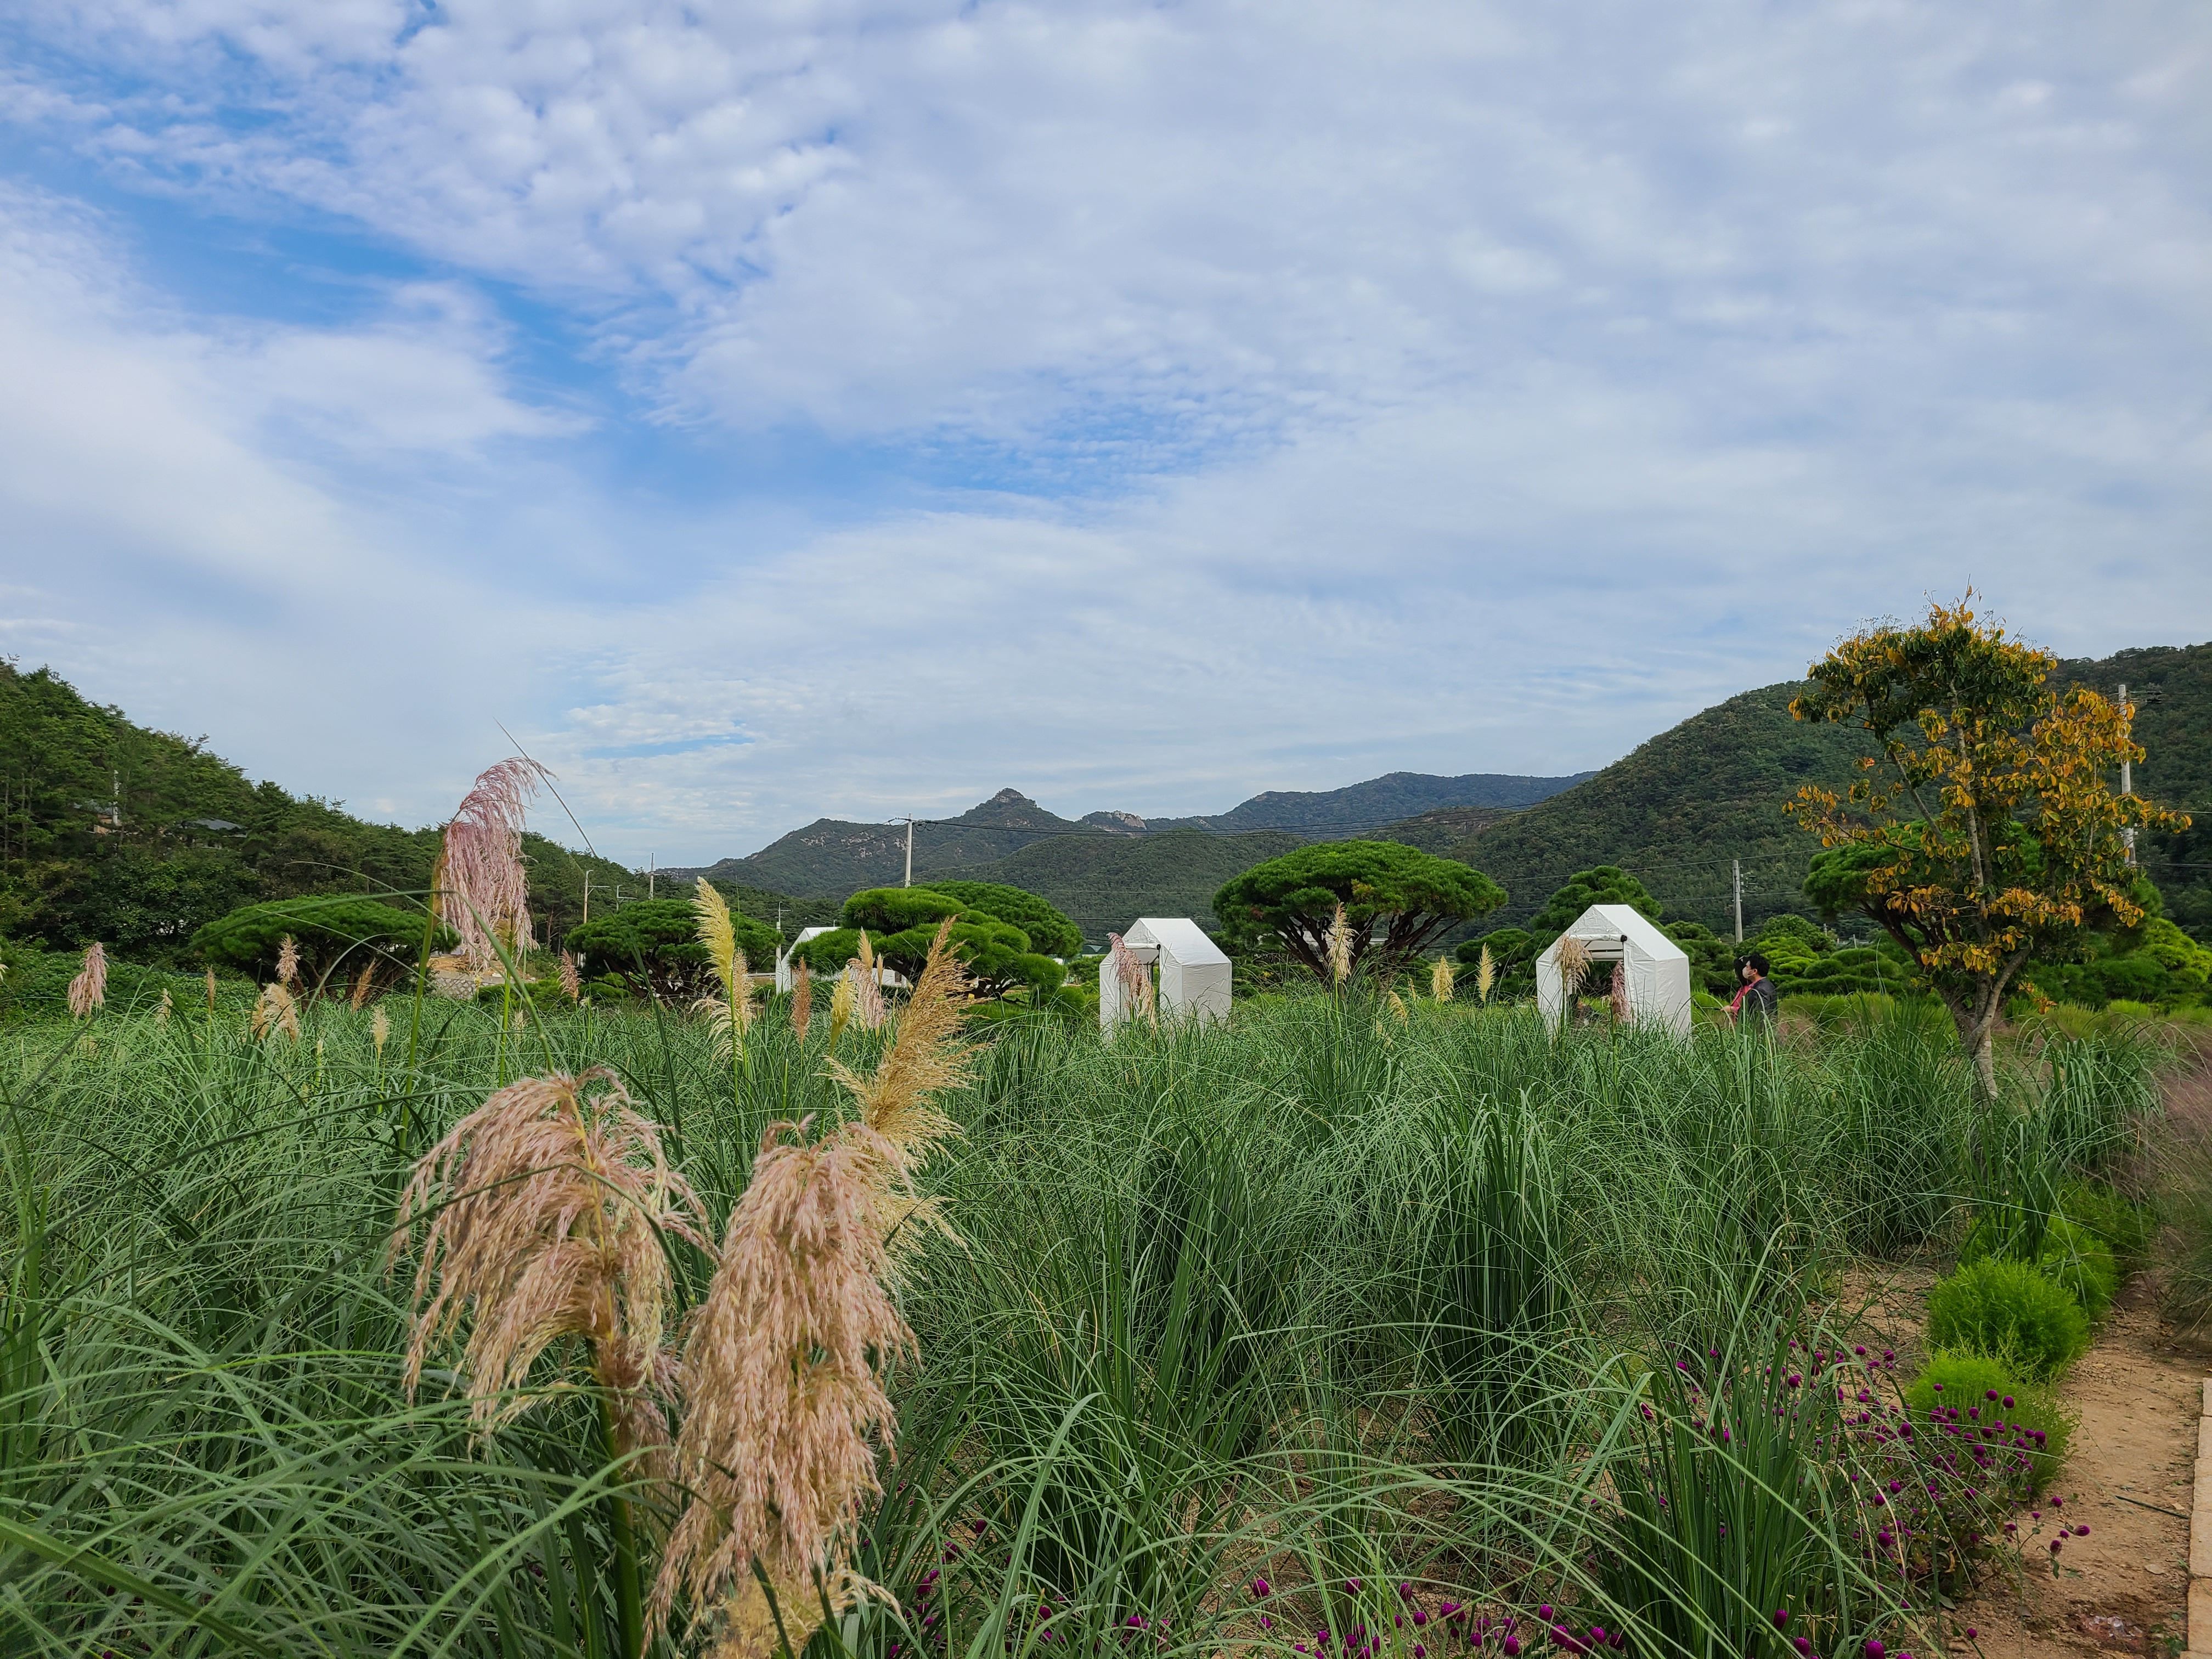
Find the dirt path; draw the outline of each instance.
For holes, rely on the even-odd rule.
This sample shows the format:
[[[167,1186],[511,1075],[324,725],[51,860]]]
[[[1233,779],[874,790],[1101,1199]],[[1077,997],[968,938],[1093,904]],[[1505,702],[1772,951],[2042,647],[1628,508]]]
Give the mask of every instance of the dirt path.
[[[2069,1516],[2090,1525],[2090,1536],[2069,1540],[2056,1577],[2041,1540],[2028,1547],[2041,1558],[2014,1565],[2002,1557],[1955,1616],[1957,1626],[1976,1626],[1978,1643],[1954,1639],[1954,1652],[1979,1650],[1990,1659],[2069,1659],[2106,1650],[2171,1656],[2183,1649],[2188,1579],[2189,1514],[2206,1362],[2167,1343],[2146,1288],[2138,1281],[2113,1312],[2094,1345],[2066,1376],[2063,1394],[2081,1419],[2057,1484]]]

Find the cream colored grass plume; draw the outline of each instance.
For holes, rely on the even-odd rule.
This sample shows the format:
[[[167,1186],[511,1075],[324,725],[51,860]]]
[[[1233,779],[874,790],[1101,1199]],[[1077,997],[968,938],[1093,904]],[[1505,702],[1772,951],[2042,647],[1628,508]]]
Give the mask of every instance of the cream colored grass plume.
[[[1554,958],[1555,965],[1560,975],[1564,997],[1570,1001],[1578,994],[1593,965],[1593,960],[1586,945],[1579,939],[1566,935],[1558,941]]]
[[[296,1001],[289,988],[280,981],[264,986],[248,1017],[249,1030],[257,1039],[265,1040],[274,1034],[283,1034],[296,1043],[301,1038]]]
[[[858,954],[845,969],[854,981],[853,1015],[864,1030],[880,1030],[887,1016],[882,995],[880,973],[873,949],[866,929],[860,932]]]
[[[655,1125],[638,1112],[613,1073],[599,1067],[579,1074],[524,1079],[495,1092],[422,1158],[402,1195],[390,1252],[393,1261],[423,1227],[404,1380],[411,1398],[431,1351],[467,1324],[460,1367],[476,1427],[485,1433],[520,1414],[532,1401],[523,1389],[538,1357],[564,1337],[588,1341],[596,1379],[605,1392],[617,1452],[665,1446],[668,1425],[658,1394],[667,1385],[663,1356],[673,1287],[662,1232],[712,1249],[698,1195],[666,1159]]]
[[[279,983],[290,987],[296,981],[299,974],[300,957],[295,939],[288,933],[282,937],[275,975]]]
[[[534,946],[521,849],[527,805],[548,774],[535,761],[514,757],[480,774],[447,826],[434,884],[441,918],[456,931],[471,969],[480,975],[497,967],[501,946],[517,955]]]
[[[892,1441],[896,1420],[881,1373],[898,1356],[915,1353],[915,1340],[892,1298],[892,1231],[918,1207],[909,1177],[953,1127],[929,1097],[962,1077],[964,1059],[955,1040],[965,976],[947,947],[948,923],[940,931],[887,1052],[866,1077],[832,1063],[859,1114],[808,1144],[805,1122],[772,1125],[726,1235],[719,1268],[684,1346],[685,1413],[674,1463],[690,1500],[671,1534],[653,1595],[651,1627],[664,1628],[679,1596],[719,1659],[767,1659],[786,1638],[797,1653],[821,1620],[823,1601],[842,1610],[868,1589],[851,1567],[852,1542],[869,1497],[880,1492],[876,1449]]]
[[[706,950],[722,992],[722,999],[702,998],[696,1007],[709,1016],[714,1029],[716,1046],[721,1053],[742,1052],[744,1036],[750,1024],[752,1011],[749,963],[735,939],[734,927],[725,899],[704,876],[698,878],[693,902],[698,940]]]
[[[789,1011],[790,1024],[798,1040],[804,1043],[811,1022],[812,999],[812,981],[806,963],[794,956],[791,960],[793,985]]]
[[[1487,1005],[1497,978],[1495,962],[1489,946],[1486,943],[1480,949],[1475,982],[1480,1002]]]
[[[1440,956],[1431,968],[1431,988],[1432,999],[1439,1003],[1450,1001],[1453,998],[1455,975],[1449,956]]]
[[[73,977],[66,990],[66,1005],[72,1018],[86,1018],[104,1005],[107,976],[107,964],[103,945],[96,941],[86,948],[79,972]]]
[[[1335,906],[1332,921],[1325,936],[1327,958],[1333,984],[1341,986],[1348,978],[1352,969],[1351,933],[1345,907],[1340,902]]]
[[[576,959],[573,952],[564,949],[560,954],[557,968],[558,981],[562,993],[572,1004],[581,1002],[582,983]]]

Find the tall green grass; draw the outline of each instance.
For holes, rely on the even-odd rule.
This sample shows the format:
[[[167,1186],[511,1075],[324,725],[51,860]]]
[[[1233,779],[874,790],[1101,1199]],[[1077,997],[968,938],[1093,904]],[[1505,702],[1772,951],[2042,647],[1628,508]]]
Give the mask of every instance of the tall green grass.
[[[959,1238],[931,1242],[905,1294],[925,1361],[898,1379],[899,1438],[859,1565],[888,1590],[815,1638],[857,1655],[1216,1652],[1365,1630],[1375,1655],[1464,1651],[1468,1619],[1549,1603],[1634,1633],[1638,1652],[1734,1654],[1790,1584],[1838,1640],[1893,1614],[1896,1598],[1792,1485],[1796,1443],[1670,1451],[1644,1429],[1655,1364],[1798,1331],[1808,1292],[1856,1255],[1903,1256],[1954,1243],[1970,1202],[2013,1204],[2030,1179],[1988,1174],[2007,1149],[1948,1049],[1911,1018],[1872,1018],[1803,1042],[1589,1030],[1556,1038],[1529,1014],[1313,997],[1243,1005],[1227,1029],[1126,1029],[1113,1042],[1047,1015],[997,1024],[951,1110],[964,1137],[930,1174]],[[801,1043],[776,1011],[755,1024],[736,1077],[700,1027],[669,1012],[555,1012],[520,1037],[484,1009],[431,1001],[412,1045],[402,998],[380,1052],[368,1013],[311,1006],[301,1042],[250,1041],[234,1011],[0,1027],[0,1141],[9,1191],[0,1236],[0,1645],[25,1653],[613,1655],[623,1598],[606,1498],[629,1496],[653,1532],[655,1490],[604,1454],[587,1401],[557,1393],[494,1440],[472,1443],[446,1376],[404,1398],[402,1286],[384,1268],[394,1199],[411,1161],[513,1066],[610,1065],[657,1121],[720,1227],[769,1121],[842,1109],[823,1071],[826,1019]],[[2014,1137],[2059,1171],[2110,1162],[2143,1115],[2151,1054],[2060,1046],[2020,1060],[2001,1109],[2048,1133]],[[1734,1545],[1682,1579],[1685,1539],[1636,1529],[1621,1494],[1726,1477]],[[848,1029],[842,1056],[864,1065],[884,1036]],[[702,1291],[710,1263],[676,1252],[686,1296]]]

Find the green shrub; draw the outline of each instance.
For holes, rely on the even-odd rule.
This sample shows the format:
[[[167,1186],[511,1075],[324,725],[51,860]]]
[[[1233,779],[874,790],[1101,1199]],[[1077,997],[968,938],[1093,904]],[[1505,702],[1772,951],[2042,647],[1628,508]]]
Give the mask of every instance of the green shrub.
[[[2103,1183],[2087,1181],[2069,1182],[2061,1194],[2062,1214],[2105,1243],[2112,1254],[2118,1275],[2122,1279],[2141,1271],[2147,1265],[2156,1230],[2156,1219],[2151,1206],[2130,1199]]]
[[[2110,1307],[2120,1278],[2112,1247],[2093,1231],[2061,1216],[2052,1218],[2046,1228],[2042,1249],[2034,1263],[2041,1271],[2063,1286],[2092,1320],[2101,1318]]]
[[[690,898],[655,899],[631,902],[572,929],[563,943],[578,957],[582,971],[594,978],[614,975],[632,994],[681,1001],[720,993],[710,955],[697,938],[697,913]],[[750,969],[761,971],[774,966],[781,945],[781,937],[763,922],[735,913],[731,918],[735,939]]]
[[[2031,1264],[1990,1257],[1966,1264],[1935,1286],[1929,1297],[1929,1326],[1931,1340],[1940,1347],[1964,1347],[1984,1354],[2008,1358],[2032,1376],[2049,1377],[2073,1359],[2087,1346],[2088,1317],[2068,1288]]]
[[[363,966],[374,965],[386,977],[396,977],[419,959],[426,931],[426,918],[420,909],[409,911],[366,896],[336,896],[282,900],[241,908],[203,926],[191,939],[191,951],[209,963],[266,979],[273,976],[284,938],[292,938],[299,957],[301,982],[311,989],[351,980]],[[428,928],[432,949],[449,949],[456,939],[452,931],[441,925]]]
[[[1905,1392],[1905,1401],[1915,1423],[1927,1424],[1938,1406],[1960,1411],[1963,1419],[1990,1429],[2000,1422],[2040,1439],[2033,1458],[2035,1484],[2046,1484],[2064,1461],[2075,1417],[2063,1407],[2056,1392],[2000,1358],[1962,1350],[1938,1350]]]

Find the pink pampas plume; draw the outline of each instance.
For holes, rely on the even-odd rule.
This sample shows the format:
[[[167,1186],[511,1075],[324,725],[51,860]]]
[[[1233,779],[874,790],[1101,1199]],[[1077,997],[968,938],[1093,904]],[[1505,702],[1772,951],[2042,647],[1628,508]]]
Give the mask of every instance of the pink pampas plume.
[[[104,1005],[107,973],[107,967],[103,945],[95,941],[87,948],[80,972],[71,981],[67,990],[67,1006],[73,1018],[84,1018]]]
[[[442,918],[459,935],[462,953],[477,974],[496,969],[501,945],[517,954],[534,946],[520,848],[527,805],[548,773],[534,761],[513,757],[481,773],[447,827],[434,896]]]

